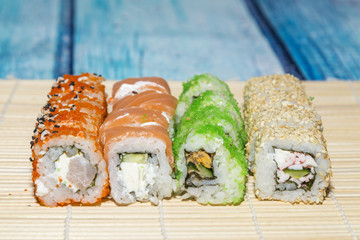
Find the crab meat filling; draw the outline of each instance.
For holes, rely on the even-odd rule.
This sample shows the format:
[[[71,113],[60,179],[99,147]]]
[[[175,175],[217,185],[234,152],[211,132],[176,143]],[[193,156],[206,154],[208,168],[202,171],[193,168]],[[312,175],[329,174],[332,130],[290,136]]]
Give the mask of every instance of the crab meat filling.
[[[187,167],[187,176],[185,182],[185,186],[188,187],[215,186],[217,183],[216,177],[214,175],[213,165],[212,163],[214,154],[210,154],[203,150],[200,150],[196,152],[185,152],[185,155]]]
[[[119,170],[117,177],[118,181],[123,183],[124,186],[130,194],[135,195],[138,200],[142,201],[146,201],[151,190],[155,183],[156,177],[156,172],[158,167],[156,163],[158,159],[151,154],[145,153],[120,153],[119,156],[120,159]]]
[[[277,180],[278,184],[277,188],[281,190],[295,190],[301,188],[307,190],[312,187],[311,186],[314,180],[315,174],[315,169],[318,165],[316,163],[314,159],[310,154],[301,152],[283,150],[274,148],[273,158],[277,165]]]
[[[75,148],[70,151],[66,151],[61,154],[55,162],[55,171],[52,175],[53,178],[55,178],[59,185],[64,185],[71,189],[74,192],[85,190],[90,187],[94,185],[97,173],[97,167],[90,163],[90,161],[86,158],[82,152]]]

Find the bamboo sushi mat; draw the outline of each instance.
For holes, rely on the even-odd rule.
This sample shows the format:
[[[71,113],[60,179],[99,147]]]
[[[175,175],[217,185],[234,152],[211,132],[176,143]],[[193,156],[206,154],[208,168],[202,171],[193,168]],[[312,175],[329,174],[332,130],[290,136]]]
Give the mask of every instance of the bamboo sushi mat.
[[[239,206],[201,206],[194,201],[183,201],[179,199],[164,200],[158,207],[147,203],[138,203],[127,206],[117,206],[113,201],[108,199],[96,206],[72,206],[52,208],[40,206],[34,198],[31,174],[32,168],[30,161],[30,141],[36,118],[46,100],[46,96],[53,81],[36,81],[6,80],[0,82],[0,239],[178,239],[340,239],[356,239],[360,232],[360,83],[335,81],[331,82],[305,82],[307,95],[315,97],[314,102],[323,119],[324,131],[332,164],[333,176],[331,180],[331,191],[322,205],[293,204],[271,201],[258,201],[253,194],[253,177],[248,178],[246,198]],[[230,88],[241,105],[242,103],[243,82],[229,82]],[[174,94],[177,97],[182,89],[180,82],[169,82]],[[108,93],[111,89],[113,82],[109,81],[105,83]]]

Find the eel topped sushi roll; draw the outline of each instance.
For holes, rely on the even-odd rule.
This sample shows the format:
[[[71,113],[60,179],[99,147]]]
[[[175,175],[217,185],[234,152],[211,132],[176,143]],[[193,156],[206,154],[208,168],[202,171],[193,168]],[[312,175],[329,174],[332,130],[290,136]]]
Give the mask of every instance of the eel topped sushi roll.
[[[103,78],[90,74],[83,74],[79,76],[64,75],[55,82],[48,96],[49,100],[42,110],[42,115],[38,118],[31,144],[33,164],[33,179],[35,187],[35,196],[43,205],[52,206],[74,203],[92,204],[99,201],[109,193],[108,174],[102,152],[102,147],[98,140],[98,130],[107,112],[104,89],[102,84]]]
[[[286,75],[274,75],[250,79],[247,83],[244,90],[245,125],[249,138],[246,148],[248,159],[255,178],[255,194],[259,199],[268,200],[280,200],[293,203],[299,202],[310,203],[321,203],[325,197],[331,174],[330,161],[326,147],[326,142],[323,136],[323,129],[320,117],[316,112],[311,100],[307,97],[300,81],[287,73]]]
[[[200,203],[207,204],[239,204],[243,199],[244,195],[247,170],[247,164],[244,157],[244,147],[246,139],[246,135],[240,112],[236,102],[225,83],[214,77],[206,79],[208,86],[224,86],[217,91],[206,90],[201,93],[187,93],[191,100],[185,112],[176,128],[174,139],[174,150],[176,173],[177,187],[176,191],[182,194],[183,198],[193,198]],[[184,86],[192,82],[190,79]],[[187,87],[183,91],[190,91]],[[195,82],[199,79],[196,75]]]
[[[111,195],[116,202],[120,204],[128,204],[136,201],[158,203],[162,198],[171,197],[172,192],[174,160],[172,149],[172,143],[168,133],[168,129],[175,111],[177,103],[177,99],[170,94],[170,90],[165,80],[158,78],[150,78],[146,78],[130,79],[126,79],[114,85],[113,98],[113,110],[108,116],[100,129],[101,140],[105,147],[104,152],[108,165],[111,189]]]

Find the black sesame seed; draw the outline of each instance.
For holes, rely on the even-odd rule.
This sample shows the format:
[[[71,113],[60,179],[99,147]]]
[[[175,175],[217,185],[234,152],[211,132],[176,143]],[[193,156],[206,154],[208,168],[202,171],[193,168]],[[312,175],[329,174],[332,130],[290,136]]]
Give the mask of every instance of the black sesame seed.
[[[74,86],[75,84],[75,82],[74,81],[70,81],[72,82],[68,85],[70,86]]]
[[[78,97],[77,93],[76,96],[73,98],[75,99],[79,98]]]
[[[58,131],[52,131],[52,133],[58,133]]]
[[[36,139],[34,138],[36,137],[32,136],[32,140]]]
[[[57,88],[60,89],[61,87],[61,85],[58,85]]]
[[[81,89],[78,93],[79,94],[83,93],[82,92]]]
[[[49,122],[54,122],[55,124],[56,121],[52,119],[49,119]]]
[[[95,87],[91,86],[90,87],[91,89],[95,89]]]
[[[50,108],[50,110],[49,108],[50,112],[55,112],[55,109],[57,108]]]
[[[29,159],[32,163],[33,161],[32,157],[29,157]]]
[[[102,75],[100,74],[97,76],[102,77]]]
[[[60,128],[60,125],[54,125],[55,128]]]
[[[131,92],[134,94],[138,94],[138,92],[134,91]]]
[[[50,113],[49,112],[49,117],[53,117],[54,115]]]
[[[36,138],[35,141],[35,143],[37,143],[39,138]]]
[[[84,90],[86,88],[83,86],[81,86],[81,89]]]
[[[48,103],[44,106],[44,109],[46,109],[50,107],[51,105],[52,104]]]

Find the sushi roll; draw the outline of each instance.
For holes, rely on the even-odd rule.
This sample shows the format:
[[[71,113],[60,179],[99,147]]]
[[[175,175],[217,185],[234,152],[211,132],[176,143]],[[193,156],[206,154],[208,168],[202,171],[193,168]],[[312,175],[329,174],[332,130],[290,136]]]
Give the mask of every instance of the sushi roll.
[[[177,187],[176,191],[180,193],[184,199],[193,198],[200,203],[205,204],[237,204],[241,202],[244,196],[247,171],[247,165],[244,155],[244,147],[246,139],[246,135],[240,112],[236,102],[225,86],[224,91],[205,91],[196,97],[189,106],[178,125],[174,139],[174,150],[176,173]]]
[[[170,95],[170,90],[165,80],[158,78],[143,78],[135,79],[133,78],[124,80],[115,84],[113,94],[113,110],[106,119],[100,129],[101,140],[104,145],[105,158],[108,164],[111,189],[111,195],[116,202],[120,204],[128,204],[136,201],[158,203],[162,198],[171,197],[172,191],[173,181],[172,177],[174,165],[174,159],[172,149],[172,142],[169,136],[168,129],[176,109],[177,99]],[[123,94],[118,92],[123,90]]]
[[[245,146],[247,139],[245,128],[240,110],[236,101],[233,97],[231,93],[226,91],[225,92],[212,90],[207,90],[197,97],[189,107],[189,109],[186,113],[186,117],[181,118],[181,123],[178,128],[179,131],[178,136],[186,132],[181,130],[183,128],[188,129],[187,125],[194,124],[198,124],[202,122],[201,119],[206,119],[211,122],[212,125],[221,125],[227,135],[230,135],[238,146],[242,148]]]
[[[230,94],[230,91],[226,83],[225,83],[216,77],[210,74],[206,73],[207,74],[196,75],[191,79],[183,83],[183,90],[179,98],[179,102],[174,117],[174,123],[175,125],[179,124],[183,116],[195,98],[199,96],[207,90],[215,90],[223,92]]]
[[[326,142],[323,136],[323,129],[321,119],[315,110],[311,100],[306,94],[300,80],[291,75],[273,75],[250,79],[247,83],[244,90],[244,109],[245,126],[249,139],[246,148],[246,155],[255,179],[255,194],[259,200],[279,200],[294,203],[302,202],[307,203],[321,203],[326,195],[326,191],[329,184],[331,172],[330,161],[326,146]]]
[[[121,81],[115,83],[113,87],[112,93],[112,97],[114,101],[118,101],[127,96],[136,95],[143,92],[148,91],[153,91],[159,93],[163,93],[170,94],[170,89],[167,83],[164,79],[157,77],[142,77],[141,79],[137,78],[128,78]]]
[[[33,180],[35,188],[35,196],[41,204],[48,206],[54,206],[72,203],[92,204],[100,201],[103,197],[107,196],[109,191],[108,174],[103,156],[102,147],[98,139],[98,130],[107,113],[107,108],[103,83],[104,78],[89,74],[83,74],[78,76],[65,75],[54,83],[48,97],[48,102],[42,109],[42,114],[38,117],[31,143],[33,166]]]

